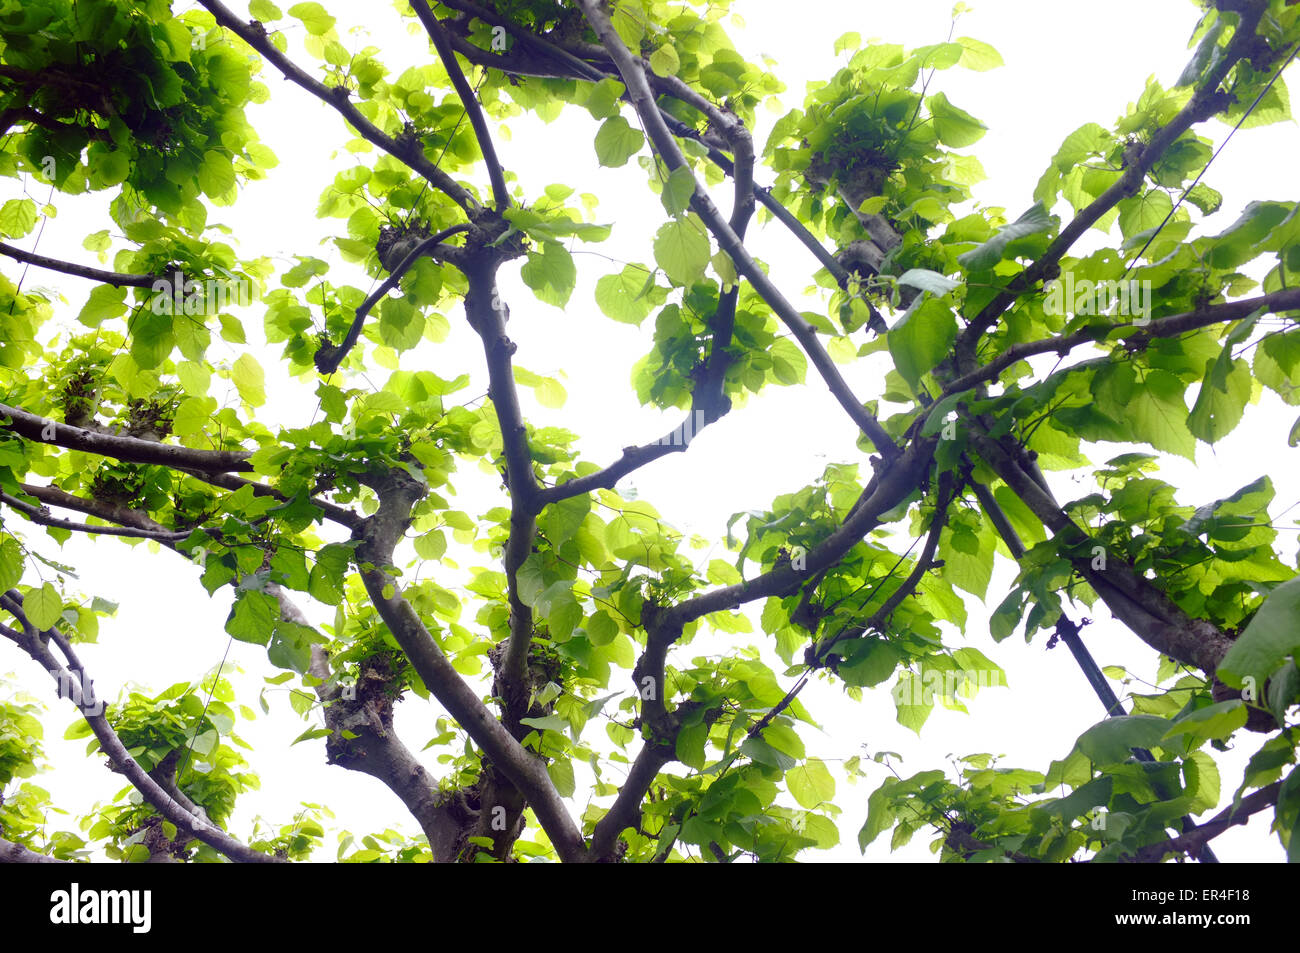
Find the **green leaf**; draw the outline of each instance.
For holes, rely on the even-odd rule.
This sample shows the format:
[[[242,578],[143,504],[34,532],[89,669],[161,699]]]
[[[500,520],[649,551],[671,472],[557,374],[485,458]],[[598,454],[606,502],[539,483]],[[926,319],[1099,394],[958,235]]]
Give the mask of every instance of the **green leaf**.
[[[130,169],[130,158],[124,150],[116,150],[107,152],[100,152],[94,155],[91,163],[93,176],[96,184],[105,187],[110,187],[122,183],[128,176]]]
[[[835,780],[822,760],[812,758],[786,772],[786,781],[791,794],[802,807],[811,810],[833,802],[836,788]]]
[[[1207,361],[1205,374],[1194,406],[1187,418],[1188,429],[1197,438],[1209,444],[1215,443],[1234,429],[1242,418],[1253,389],[1253,379],[1247,362],[1242,359],[1233,359],[1228,373],[1219,375],[1225,390],[1216,385],[1216,361]]]
[[[63,601],[59,593],[52,583],[46,581],[40,588],[31,590],[23,599],[23,609],[30,623],[38,630],[46,630],[53,626],[61,616],[63,609]]]
[[[316,599],[329,605],[341,605],[344,590],[343,579],[348,566],[352,550],[348,545],[333,543],[323,547],[316,553],[316,560],[310,572],[308,592]]]
[[[187,397],[178,405],[173,420],[172,431],[179,436],[186,436],[202,432],[210,421],[217,408],[215,399],[204,397]]]
[[[198,171],[198,183],[204,194],[213,199],[219,198],[234,187],[236,182],[235,172],[229,158],[218,152],[211,150],[205,153]]]
[[[974,71],[987,71],[1004,65],[1003,59],[996,49],[981,41],[968,37],[959,37],[954,41],[961,46],[963,50],[958,64]]]
[[[629,264],[616,274],[602,276],[596,283],[595,300],[602,312],[611,319],[624,323],[639,325],[664,298],[662,291],[654,282],[654,273],[644,266]]]
[[[542,717],[520,718],[521,724],[541,730],[548,730],[563,733],[568,732],[571,726],[568,720],[558,715],[551,715]]]
[[[631,127],[621,115],[614,115],[603,123],[595,138],[595,149],[600,166],[619,167],[640,150],[644,142],[643,134],[639,130]]]
[[[1020,217],[1017,221],[1004,226],[992,237],[975,249],[958,256],[958,262],[969,271],[981,271],[990,269],[1002,260],[1004,250],[1012,241],[1031,235],[1048,232],[1052,228],[1053,222],[1042,202],[1036,203]]]
[[[288,9],[289,14],[301,20],[309,33],[318,36],[327,33],[334,26],[335,18],[329,14],[321,4],[314,2],[304,2],[295,4]]]
[[[944,145],[955,148],[963,148],[973,144],[983,137],[988,127],[968,113],[951,104],[941,91],[929,97],[927,102],[938,138]]]
[[[1241,634],[1225,654],[1217,673],[1221,680],[1236,687],[1243,687],[1247,678],[1253,679],[1257,699],[1268,677],[1290,656],[1300,657],[1300,575],[1278,586],[1270,593]]]
[[[16,239],[25,237],[34,227],[38,218],[36,203],[30,199],[10,199],[0,206],[0,232],[7,237]]]
[[[678,733],[675,745],[675,751],[677,759],[687,766],[696,770],[704,769],[706,762],[706,754],[705,747],[710,727],[702,721],[698,723],[683,726]]]
[[[1077,739],[1076,747],[1096,764],[1100,765],[1120,763],[1129,759],[1133,748],[1151,748],[1159,744],[1169,726],[1169,722],[1156,716],[1137,715],[1109,718],[1090,728]]]
[[[125,301],[127,292],[126,288],[117,288],[107,285],[99,285],[91,291],[86,304],[78,316],[78,321],[91,328],[99,327],[102,322],[124,315],[126,311]]]
[[[655,260],[674,284],[686,287],[703,278],[710,256],[710,242],[704,225],[697,215],[691,213],[684,217],[670,221],[660,228],[654,240],[654,250]]]
[[[245,353],[234,362],[231,369],[231,378],[235,385],[242,400],[252,406],[257,407],[263,405],[266,399],[263,370],[256,360],[251,354]]]
[[[238,595],[225,624],[226,631],[237,640],[267,646],[280,614],[279,601],[268,594],[249,589],[243,591]]]
[[[961,286],[962,282],[950,279],[936,272],[925,269],[909,269],[897,278],[898,285],[915,287],[939,297],[943,296]]]
[[[949,351],[957,335],[957,321],[952,309],[937,299],[928,298],[923,300],[918,299],[904,316],[887,334],[887,342],[897,370],[914,391],[921,377],[932,369]]]
[[[378,328],[381,341],[386,345],[398,351],[408,350],[417,346],[422,339],[424,330],[424,320],[422,315],[407,298],[385,297],[380,304],[380,319]]]
[[[773,364],[773,371],[779,383],[786,386],[802,384],[806,378],[807,362],[803,353],[795,343],[787,338],[778,338],[772,345],[769,351]]]
[[[0,591],[11,589],[19,583],[22,577],[25,562],[20,545],[12,536],[0,540]]]
[[[892,675],[898,664],[904,657],[903,651],[890,642],[877,638],[864,638],[853,645],[844,662],[837,667],[837,673],[847,685],[862,687],[869,687],[882,683]]]
[[[796,759],[776,749],[759,737],[755,736],[747,739],[740,747],[740,752],[758,763],[785,771],[793,767],[798,763]]]
[[[664,184],[661,199],[663,205],[670,216],[676,217],[681,215],[689,209],[690,201],[694,194],[696,185],[694,175],[689,165],[683,165],[673,170]]]
[[[1194,748],[1211,739],[1226,739],[1234,732],[1245,725],[1248,714],[1246,706],[1239,698],[1213,704],[1187,713],[1177,718],[1161,740],[1166,740],[1187,736],[1185,742],[1189,748]]]
[[[561,309],[566,306],[576,284],[577,272],[571,254],[559,242],[543,241],[539,251],[530,251],[526,262],[521,270],[521,278],[540,300]]]
[[[558,793],[563,797],[572,797],[576,791],[576,786],[573,768],[571,761],[567,759],[561,759],[547,764],[547,771]]]
[[[268,0],[251,0],[250,5],[250,14],[253,18],[265,23],[280,19],[283,15],[282,11],[273,3]]]
[[[615,620],[602,609],[596,611],[586,623],[585,628],[589,639],[593,645],[600,646],[608,644],[618,635],[619,627]]]
[[[653,52],[649,59],[649,63],[654,73],[664,77],[675,75],[680,68],[680,60],[675,50],[672,46],[665,43]]]

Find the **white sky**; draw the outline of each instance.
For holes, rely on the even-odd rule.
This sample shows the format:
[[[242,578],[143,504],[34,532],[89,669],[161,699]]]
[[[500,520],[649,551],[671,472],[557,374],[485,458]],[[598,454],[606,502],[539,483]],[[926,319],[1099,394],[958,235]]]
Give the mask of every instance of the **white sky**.
[[[1012,219],[1031,203],[1034,184],[1066,134],[1089,120],[1110,127],[1152,74],[1171,85],[1189,56],[1185,44],[1199,13],[1187,0],[1096,0],[1087,7],[1031,0],[983,0],[961,19],[955,33],[983,39],[1001,51],[1007,66],[988,73],[942,71],[931,86],[986,123],[991,131],[973,149],[990,177],[973,190],[979,203],[1006,208]],[[903,777],[979,751],[1006,755],[1000,764],[1045,771],[1103,711],[1065,648],[1044,653],[1044,634],[1030,647],[1017,635],[995,646],[983,620],[1007,592],[1014,573],[1005,561],[994,574],[987,611],[970,597],[969,631],[945,636],[951,647],[972,644],[1006,668],[1012,689],[982,691],[963,714],[936,708],[920,737],[896,724],[893,700],[883,688],[854,705],[836,684],[814,682],[800,696],[826,730],[803,730],[809,753],[832,762],[885,749],[901,753]],[[773,388],[698,436],[688,452],[657,461],[625,481],[676,527],[719,541],[714,552],[697,551],[701,563],[720,555],[727,517],[808,484],[831,462],[863,461],[853,446],[854,429],[811,371],[808,388]],[[120,602],[118,617],[103,622],[99,644],[81,651],[100,693],[111,699],[128,682],[155,693],[176,681],[195,679],[220,661],[229,641],[223,627],[230,596],[208,597],[188,563],[77,535],[62,548],[29,532],[44,553],[77,566],[82,589]],[[609,464],[624,446],[657,438],[681,419],[639,407],[628,381],[632,364],[648,350],[653,320],[638,329],[604,320],[592,300],[595,279],[621,266],[579,253],[579,284],[565,313],[537,302],[517,279],[517,264],[502,271],[519,365],[544,375],[562,374],[570,399],[560,411],[541,408],[521,391],[529,421],[577,431],[585,459]],[[346,140],[341,124],[325,106],[268,74],[271,102],[250,110],[250,120],[281,161],[268,180],[247,186],[239,204],[210,216],[233,227],[240,254],[331,257],[319,243],[344,225],[314,218],[319,194],[354,157],[328,151]],[[805,80],[830,77],[846,58],[831,56],[833,40],[846,31],[911,47],[947,38],[949,0],[914,0],[910,3],[752,0],[733,5],[747,25],[730,31],[744,54],[776,57],[788,107],[802,106]],[[330,805],[338,827],[360,835],[393,826],[414,834],[418,828],[393,795],[371,778],[325,765],[323,740],[286,747],[307,725],[291,714],[281,688],[269,688],[273,716],[236,725],[255,750],[244,752],[263,787],[242,797],[231,831],[244,838],[254,815],[289,823],[305,801]],[[552,181],[600,196],[596,220],[616,225],[611,240],[588,249],[621,260],[650,262],[650,239],[664,214],[637,164],[600,170],[590,144],[598,125],[576,107],[550,126],[519,118],[497,148],[532,200]],[[1196,465],[1173,460],[1157,475],[1179,487],[1180,503],[1202,505],[1268,473],[1278,487],[1274,515],[1300,499],[1293,454],[1284,441],[1295,413],[1267,392],[1243,425],[1214,449],[1199,445]],[[1228,226],[1251,199],[1295,199],[1293,163],[1300,141],[1295,123],[1239,132],[1205,179],[1224,194],[1223,209],[1202,227],[1211,235]],[[59,739],[73,709],[61,702],[47,721],[46,749],[57,770],[36,779],[76,815],[123,786],[77,743]],[[343,29],[363,22],[394,77],[424,54],[423,42],[404,33],[389,5],[339,0],[327,5]],[[258,348],[262,309],[254,307],[245,323],[268,374],[266,422],[300,426],[315,411],[314,380],[286,381],[274,356]],[[449,341],[405,354],[402,367],[431,369],[446,378],[471,370],[470,396],[485,391],[481,352],[456,307]],[[100,201],[58,198],[59,217],[46,225],[40,252],[89,263],[81,238],[111,224]],[[750,229],[751,246],[789,295],[809,286],[816,264],[776,223]],[[1153,679],[1156,656],[1100,608],[1083,636],[1101,665],[1117,664]],[[869,794],[887,774],[876,765],[867,784],[839,785],[841,846],[832,852],[807,852],[807,860],[858,860],[857,837]],[[1283,856],[1265,813],[1213,842],[1221,859],[1275,861]],[[234,641],[228,658],[240,668],[241,701],[254,709],[263,676],[276,674],[260,647]],[[417,752],[431,735],[438,708],[410,697],[398,711],[398,733]],[[92,285],[32,269],[26,284],[57,288],[74,318]],[[501,501],[472,468],[457,477],[460,507],[472,513]],[[1226,805],[1247,757],[1264,738],[1242,733],[1237,750],[1219,759]],[[48,678],[11,650],[0,654],[0,666],[52,701]],[[884,836],[867,852],[867,860],[929,860],[925,832],[893,854]],[[848,380],[865,400],[879,393],[880,364],[846,367]],[[760,640],[755,635],[697,642],[677,659]],[[310,70],[299,29],[288,28],[291,56]],[[1093,489],[1051,476],[1063,500]],[[350,266],[328,277],[369,288],[370,281]],[[243,350],[214,340],[213,360],[233,360]],[[1127,449],[1104,445],[1090,455],[1098,463]],[[584,775],[580,769],[574,816],[585,810]],[[603,724],[591,722],[583,741],[604,741]],[[318,859],[332,860],[335,838],[329,830]],[[610,690],[630,688],[630,673],[614,673]],[[1282,532],[1283,558],[1294,561],[1294,537]],[[1215,123],[1201,129],[1220,142],[1228,127]],[[724,210],[731,200],[726,186],[714,193]],[[771,657],[783,688],[793,683]],[[308,609],[321,622],[333,615]],[[355,49],[367,41],[343,37]]]

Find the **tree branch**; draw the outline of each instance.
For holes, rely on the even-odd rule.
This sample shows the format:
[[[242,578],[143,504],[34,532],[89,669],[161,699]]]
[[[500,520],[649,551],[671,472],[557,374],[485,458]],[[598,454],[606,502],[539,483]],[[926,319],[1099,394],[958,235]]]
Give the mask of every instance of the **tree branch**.
[[[233,490],[251,486],[256,496],[269,496],[286,503],[291,499],[277,489],[239,477],[233,471],[252,471],[247,459],[252,455],[247,451],[217,451],[191,448],[126,436],[120,436],[60,423],[5,404],[0,404],[0,418],[10,417],[10,423],[0,426],[0,433],[6,428],[32,441],[95,454],[129,462],[163,466],[185,473],[210,484]],[[351,529],[359,525],[361,517],[344,507],[312,497],[310,503],[321,509],[326,518]],[[64,499],[71,501],[80,499],[67,494]]]
[[[404,144],[385,133],[364,116],[349,98],[349,91],[344,87],[328,87],[312,77],[276,48],[259,21],[242,22],[219,0],[199,0],[200,4],[212,14],[220,26],[230,29],[277,68],[285,78],[304,89],[340,113],[362,137],[402,162],[418,173],[462,208],[473,221],[482,207],[468,190],[458,184],[425,156],[419,142]]]
[[[1201,669],[1212,676],[1231,644],[1227,636],[1209,621],[1190,617],[1166,595],[1124,561],[1104,547],[1105,561],[1102,569],[1093,569],[1093,548],[1102,546],[1075,523],[1041,484],[1026,472],[1003,447],[987,436],[977,435],[974,442],[979,453],[1060,542],[1062,553],[1105,602],[1113,614],[1149,646],[1170,657]],[[1088,549],[1087,555],[1072,555],[1070,550]]]
[[[34,506],[6,493],[0,493],[0,501],[29,517],[34,522],[48,527],[93,534],[110,535],[133,538],[144,538],[167,542],[177,542],[186,538],[191,534],[187,531],[171,531],[163,529],[154,530],[132,527],[110,526],[97,526],[65,520],[51,516],[47,508]],[[27,492],[25,484],[23,492]]]
[[[1132,859],[1139,863],[1157,863],[1170,853],[1193,853],[1234,825],[1243,825],[1255,814],[1275,804],[1284,782],[1279,780],[1230,805],[1210,820],[1176,837],[1141,847]]]
[[[815,329],[791,304],[752,257],[697,181],[691,204],[725,252],[732,258],[738,272],[747,278],[799,342],[839,403],[886,460],[898,458],[900,450],[881,425],[855,397],[817,336]],[[633,104],[654,146],[671,171],[689,165],[660,114],[640,60],[632,56],[595,0],[577,0],[587,18],[618,67]]]
[[[238,841],[206,820],[190,813],[173,799],[130,755],[103,714],[92,713],[83,706],[77,707],[100,743],[101,749],[117,772],[123,774],[148,802],[165,818],[187,834],[198,839],[233,860],[241,862],[270,863],[279,862],[279,858],[257,851]],[[56,659],[46,643],[48,632],[44,637],[33,631],[30,623],[21,609],[21,596],[12,590],[0,598],[0,603],[23,624],[24,633],[4,633],[34,660],[45,668],[59,686],[77,684],[84,690],[87,685],[83,668],[74,673]]]
[[[71,862],[33,851],[19,844],[0,838],[0,863],[62,864],[71,863]]]
[[[641,803],[662,768],[675,759],[675,746],[653,744],[647,741],[639,752],[610,809],[596,824],[591,841],[591,856],[597,860],[609,859],[622,832],[638,823],[641,813]]]
[[[68,262],[25,251],[9,244],[0,242],[0,254],[31,265],[73,276],[84,278],[117,287],[133,287],[151,290],[160,277],[152,275],[141,275],[113,272]]]
[[[1144,325],[1127,322],[1090,326],[1070,335],[1015,344],[980,368],[948,382],[944,388],[945,396],[967,390],[981,383],[994,381],[1003,370],[1030,356],[1046,353],[1055,353],[1062,356],[1080,345],[1102,342],[1118,331],[1125,332],[1121,337],[1143,339],[1172,337],[1220,323],[1241,320],[1262,309],[1269,313],[1300,309],[1300,289],[1294,288],[1237,301],[1207,306],[1196,310],[1153,320]]]
[[[334,373],[358,341],[366,318],[375,305],[393,289],[416,262],[447,238],[470,229],[469,224],[460,224],[440,231],[420,242],[396,267],[386,280],[368,296],[357,309],[352,322],[342,342],[338,345],[322,345],[314,355],[314,363],[320,373],[326,375]]]
[[[496,211],[503,212],[510,206],[510,197],[506,185],[503,170],[495,150],[491,134],[486,122],[482,107],[456,59],[447,31],[431,10],[426,0],[408,0],[430,37],[458,95],[462,102],[487,166],[492,187]]]
[[[215,473],[234,471],[252,471],[247,461],[251,454],[245,451],[220,451],[196,449],[126,436],[106,434],[41,417],[0,402],[0,418],[11,418],[3,427],[29,440],[114,458],[128,462],[159,465],[175,469],[194,470]]]
[[[1238,25],[1222,56],[1200,83],[1188,102],[1170,122],[1156,132],[1115,183],[1079,213],[1048,247],[1042,256],[1010,282],[1007,288],[985,305],[958,338],[955,349],[960,366],[974,355],[980,338],[1022,294],[1044,278],[1076,241],[1120,201],[1136,192],[1150,170],[1176,140],[1194,124],[1204,121],[1223,109],[1233,101],[1231,96],[1218,94],[1218,86],[1234,65],[1247,54],[1255,39],[1255,31],[1265,8],[1265,4],[1253,4],[1241,13]]]
[[[0,135],[5,134],[15,122],[25,121],[57,133],[70,132],[78,133],[92,140],[111,141],[109,129],[73,123],[65,123],[49,117],[28,106],[6,108],[0,115]]]
[[[587,851],[581,835],[554,786],[542,761],[527,752],[457,673],[391,577],[380,568],[392,565],[393,549],[409,524],[411,508],[424,490],[401,470],[371,480],[381,502],[378,511],[366,520],[357,536],[362,542],[356,553],[362,579],[377,611],[431,693],[500,770],[527,799],[563,861],[586,861]]]

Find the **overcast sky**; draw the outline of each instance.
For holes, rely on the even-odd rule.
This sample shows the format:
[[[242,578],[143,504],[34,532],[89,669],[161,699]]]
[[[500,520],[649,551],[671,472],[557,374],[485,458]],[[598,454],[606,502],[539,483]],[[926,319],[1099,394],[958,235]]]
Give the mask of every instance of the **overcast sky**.
[[[989,176],[974,189],[976,201],[1017,215],[1031,204],[1034,184],[1066,134],[1088,121],[1110,127],[1153,74],[1169,86],[1181,72],[1199,9],[1187,0],[1097,0],[1085,6],[1037,0],[985,0],[960,19],[956,32],[993,44],[1007,64],[987,74],[954,69],[939,74],[931,86],[988,124],[988,135],[973,148]],[[1027,647],[1019,635],[995,646],[982,619],[1004,597],[1014,574],[1005,560],[993,577],[987,610],[967,595],[970,625],[944,637],[951,646],[974,645],[1006,668],[1012,688],[983,691],[965,714],[936,709],[919,737],[896,723],[893,700],[885,689],[852,704],[837,684],[815,681],[801,697],[825,729],[804,732],[809,752],[833,763],[883,750],[901,753],[900,774],[950,766],[951,757],[983,752],[1005,755],[1001,765],[1044,770],[1104,713],[1065,648],[1045,652],[1045,635]],[[727,518],[812,482],[830,462],[864,462],[853,446],[854,427],[812,374],[807,388],[775,388],[702,433],[688,450],[646,467],[620,486],[652,502],[671,525],[719,541],[715,550],[695,553],[701,564],[720,555]],[[134,682],[154,694],[175,681],[195,679],[223,658],[253,709],[263,676],[275,674],[260,647],[229,640],[222,628],[231,597],[222,591],[209,599],[191,566],[171,555],[76,536],[62,548],[29,532],[43,552],[79,567],[81,588],[120,602],[120,611],[82,655],[102,695]],[[502,271],[518,365],[563,379],[569,401],[561,410],[542,409],[523,391],[525,411],[536,425],[561,425],[582,435],[583,457],[606,465],[627,445],[655,439],[681,419],[639,407],[629,383],[631,365],[648,350],[653,321],[636,328],[604,320],[591,297],[596,278],[620,267],[594,254],[577,254],[579,284],[565,312],[537,302],[517,278],[517,263]],[[335,115],[300,90],[268,76],[271,103],[250,109],[250,119],[281,161],[268,180],[247,185],[239,203],[210,217],[231,225],[242,256],[332,255],[320,244],[344,224],[314,218],[320,192],[356,158],[340,149],[347,137]],[[805,81],[829,78],[847,59],[831,55],[833,41],[845,31],[910,47],[946,39],[952,4],[946,0],[900,3],[754,0],[733,5],[745,23],[730,30],[742,53],[775,57],[787,107],[802,106]],[[372,779],[324,764],[324,741],[287,745],[308,726],[289,712],[283,688],[270,688],[273,716],[237,725],[263,788],[243,796],[231,832],[243,838],[256,814],[278,824],[292,820],[303,801],[329,804],[337,827],[360,835],[392,826],[419,832],[394,796]],[[584,249],[615,259],[646,262],[663,212],[637,164],[600,170],[590,144],[598,125],[577,107],[548,127],[528,118],[512,120],[497,149],[531,200],[549,183],[563,182],[601,197],[597,220],[615,225],[610,241]],[[1196,463],[1171,460],[1159,475],[1179,487],[1179,502],[1201,506],[1269,473],[1278,488],[1273,516],[1300,500],[1294,453],[1285,443],[1294,412],[1267,392],[1242,426],[1214,449],[1199,444]],[[1293,200],[1300,135],[1289,123],[1240,133],[1210,169],[1206,182],[1224,194],[1223,209],[1202,226],[1211,235],[1230,225],[1252,199]],[[73,711],[63,702],[47,720],[47,751],[60,769],[40,779],[60,806],[79,814],[123,785],[84,753],[84,743],[58,740]],[[348,46],[379,45],[393,77],[427,53],[386,5],[338,0],[327,5],[343,29],[362,22],[370,38],[343,37]],[[314,376],[288,381],[270,351],[259,346],[261,310],[247,311],[250,345],[268,369],[267,423],[301,425],[315,412]],[[87,262],[81,238],[111,224],[100,201],[57,197],[59,216],[46,225],[41,253]],[[467,395],[485,391],[480,350],[455,307],[449,341],[404,355],[403,366],[475,377]],[[752,248],[789,295],[808,287],[817,264],[775,223],[751,229]],[[1101,666],[1116,664],[1154,681],[1156,655],[1099,608],[1084,635]],[[1213,842],[1223,860],[1281,860],[1282,853],[1266,812]],[[855,860],[867,795],[887,774],[877,766],[866,784],[839,786],[841,847],[805,858]],[[414,751],[430,739],[439,708],[411,698],[399,710],[398,731]],[[499,489],[466,467],[454,505],[472,512],[500,503]],[[1220,758],[1225,805],[1262,736],[1242,734],[1236,751]],[[62,292],[70,321],[91,289],[74,279],[34,273],[27,279]],[[0,672],[14,671],[30,690],[46,692],[50,682],[13,651],[0,649]],[[884,836],[867,852],[867,860],[928,860],[930,834],[891,854]],[[854,366],[845,375],[864,399],[879,394],[878,368]],[[696,642],[678,660],[761,640],[755,635]],[[1063,500],[1093,489],[1085,471],[1082,482],[1051,476]],[[311,70],[298,29],[288,28],[291,56]],[[329,277],[369,288],[371,280],[347,265]],[[214,341],[213,360],[233,360],[245,349]],[[1128,448],[1109,444],[1089,454],[1098,463]],[[1295,563],[1295,538],[1282,532],[1282,558]],[[1213,122],[1201,130],[1220,142],[1228,127]],[[603,726],[593,721],[583,740],[604,740]],[[587,807],[581,772],[574,816]],[[627,673],[614,673],[611,690],[629,688]],[[331,830],[319,859],[331,859],[336,841]],[[760,144],[775,116],[761,114]],[[771,657],[783,687],[794,682]],[[729,191],[714,194],[727,209]],[[318,622],[332,617],[308,608]]]

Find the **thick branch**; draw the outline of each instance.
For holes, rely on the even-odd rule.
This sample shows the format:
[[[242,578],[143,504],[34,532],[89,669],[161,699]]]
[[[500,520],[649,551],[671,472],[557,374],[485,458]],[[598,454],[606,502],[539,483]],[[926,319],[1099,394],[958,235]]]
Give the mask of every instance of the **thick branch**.
[[[980,454],[1035,515],[1063,543],[1063,553],[1106,603],[1114,615],[1152,648],[1176,660],[1195,666],[1212,675],[1231,644],[1225,634],[1209,621],[1191,618],[1166,595],[1125,562],[1106,550],[1103,568],[1093,568],[1093,546],[1101,546],[1073,521],[1043,486],[1023,469],[1006,450],[989,437],[976,435],[975,445]]]
[[[282,502],[289,502],[290,498],[275,488],[239,477],[231,473],[224,473],[193,471],[185,471],[203,482],[229,490],[236,491],[246,486],[251,487],[255,496],[271,497]],[[309,497],[309,502],[314,506],[321,509],[325,518],[345,527],[354,530],[361,525],[363,517],[346,508],[315,497]]]
[[[540,488],[533,467],[533,461],[512,367],[512,356],[516,348],[505,332],[508,310],[497,291],[494,262],[468,262],[465,271],[469,283],[464,302],[468,322],[481,339],[489,374],[489,393],[502,435],[505,464],[505,478],[511,501],[511,525],[503,556],[509,598],[511,634],[500,672],[504,684],[506,717],[513,723],[527,706],[526,670],[529,645],[533,635],[532,609],[519,597],[517,573],[533,549]]]
[[[21,845],[4,839],[0,839],[0,863],[62,864],[71,862],[33,851]]]
[[[140,275],[108,271],[64,261],[26,251],[0,241],[0,254],[28,264],[69,275],[84,278],[117,287],[133,287],[151,290],[159,277],[151,275]]]
[[[591,852],[593,858],[599,860],[608,859],[623,830],[638,825],[641,813],[640,805],[661,769],[671,761],[675,760],[675,747],[654,744],[647,742],[634,760],[630,771],[620,788],[614,803],[595,827],[592,839]]]
[[[73,132],[94,140],[111,141],[111,136],[108,129],[82,124],[60,122],[28,106],[15,106],[0,112],[0,136],[6,133],[15,122],[27,122],[57,133]],[[26,93],[31,94],[29,89]]]
[[[0,402],[0,418],[7,417],[11,419],[4,427],[29,440],[114,458],[127,462],[158,465],[175,469],[204,471],[214,473],[252,470],[246,459],[251,455],[245,451],[220,451],[196,449],[126,436],[116,436],[56,422]]]
[[[524,794],[563,861],[586,861],[587,852],[580,833],[550,779],[543,763],[523,748],[454,669],[392,578],[379,567],[391,566],[394,547],[409,524],[411,509],[423,489],[404,473],[395,471],[373,482],[381,500],[379,510],[365,521],[357,554],[363,582],[379,614],[429,690],[506,777]]]
[[[446,863],[455,859],[463,827],[450,804],[438,795],[438,783],[394,732],[391,720],[376,712],[368,686],[358,683],[352,698],[345,698],[342,687],[333,679],[326,651],[317,645],[312,645],[310,673],[321,681],[315,691],[323,707],[326,726],[332,732],[326,744],[328,760],[332,764],[368,775],[378,780],[397,796],[420,825],[429,842],[435,862]],[[280,587],[267,588],[280,602],[283,617],[296,621],[302,616]]]
[[[808,550],[803,570],[795,570],[791,564],[782,564],[748,581],[714,590],[689,599],[670,610],[671,617],[680,625],[712,612],[730,609],[755,599],[795,591],[806,575],[812,575],[836,563],[866,534],[878,525],[880,517],[908,497],[922,482],[931,465],[935,443],[929,439],[918,439],[908,446],[899,459],[882,470],[870,483],[846,520],[821,543]]]
[[[274,488],[239,477],[233,471],[251,471],[247,451],[217,451],[191,448],[107,433],[59,423],[8,405],[0,404],[0,418],[7,417],[11,420],[5,427],[26,438],[34,441],[109,457],[128,462],[164,466],[185,473],[210,484],[232,490],[251,486],[255,495],[271,497],[286,503],[290,498]],[[346,508],[312,497],[310,503],[321,509],[325,517],[351,529],[359,525],[361,517]],[[63,499],[46,499],[59,505],[65,505]],[[92,512],[78,506],[71,506],[84,512]],[[79,499],[68,495],[66,501]]]

